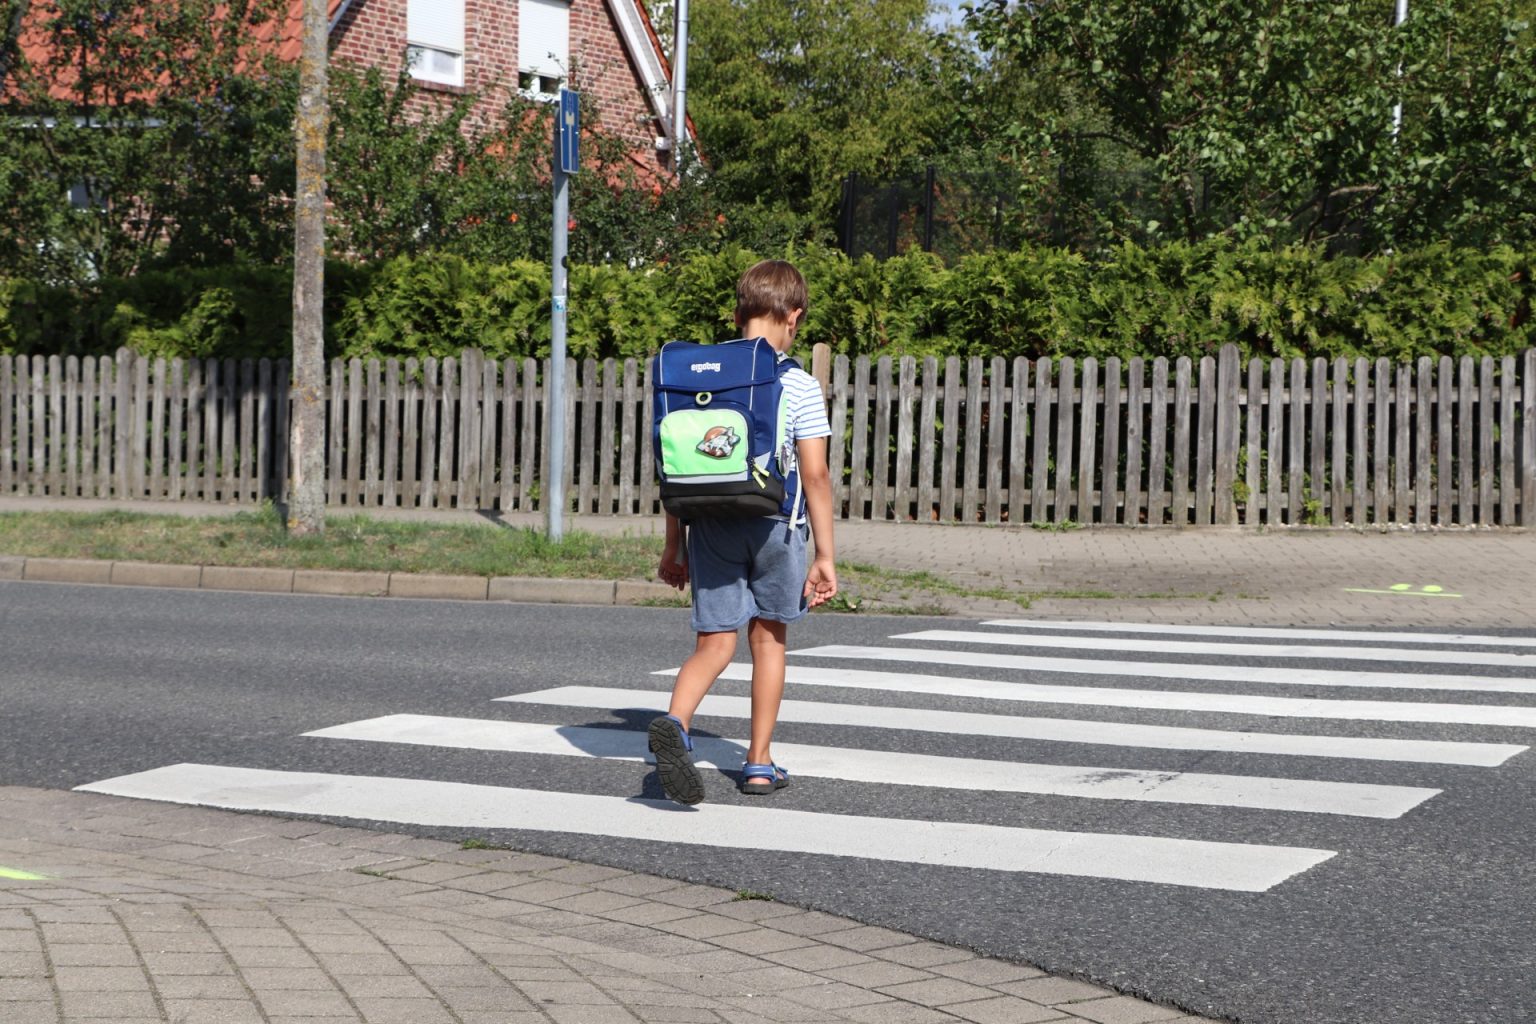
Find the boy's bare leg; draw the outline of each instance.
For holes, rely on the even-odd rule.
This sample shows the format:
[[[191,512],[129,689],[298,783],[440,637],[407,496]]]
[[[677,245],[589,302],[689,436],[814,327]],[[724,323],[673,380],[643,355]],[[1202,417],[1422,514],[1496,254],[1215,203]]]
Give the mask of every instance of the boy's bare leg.
[[[784,623],[754,618],[748,628],[748,641],[752,656],[753,669],[751,691],[751,729],[747,761],[754,764],[772,764],[771,739],[776,725],[785,684],[786,627]],[[771,785],[769,779],[750,780],[751,785]]]
[[[672,694],[668,712],[679,720],[685,729],[691,733],[691,720],[696,710],[718,677],[729,664],[737,645],[737,632],[698,632],[695,650],[685,661],[678,674]]]

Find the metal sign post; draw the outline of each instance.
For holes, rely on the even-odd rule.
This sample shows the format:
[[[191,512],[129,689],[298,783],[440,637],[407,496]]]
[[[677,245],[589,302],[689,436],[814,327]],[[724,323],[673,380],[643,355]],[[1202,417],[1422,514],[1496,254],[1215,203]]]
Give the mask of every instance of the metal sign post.
[[[553,175],[551,366],[546,398],[546,417],[550,473],[545,498],[547,533],[550,540],[557,542],[563,538],[563,515],[565,504],[565,376],[568,291],[568,237],[569,215],[568,177],[579,170],[579,120],[578,93],[561,88],[555,117]]]

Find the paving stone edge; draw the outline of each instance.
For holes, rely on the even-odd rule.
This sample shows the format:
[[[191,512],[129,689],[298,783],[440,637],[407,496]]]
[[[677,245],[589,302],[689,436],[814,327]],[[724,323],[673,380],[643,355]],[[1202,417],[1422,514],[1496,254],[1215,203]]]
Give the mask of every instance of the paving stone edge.
[[[16,580],[278,593],[603,605],[672,605],[680,602],[680,593],[663,584],[644,580],[564,579],[508,576],[490,577],[417,573],[186,565],[71,559],[0,556],[0,580]]]

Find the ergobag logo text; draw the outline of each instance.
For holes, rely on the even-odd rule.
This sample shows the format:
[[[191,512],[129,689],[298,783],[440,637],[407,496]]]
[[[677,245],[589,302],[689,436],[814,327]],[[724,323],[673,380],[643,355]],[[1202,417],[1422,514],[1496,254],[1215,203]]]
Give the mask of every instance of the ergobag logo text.
[[[664,509],[682,519],[729,518],[781,515],[796,523],[803,517],[803,503],[787,435],[787,412],[781,380],[784,373],[799,366],[794,360],[782,359],[764,338],[703,345],[679,341],[666,344],[652,363],[653,407],[653,445]]]

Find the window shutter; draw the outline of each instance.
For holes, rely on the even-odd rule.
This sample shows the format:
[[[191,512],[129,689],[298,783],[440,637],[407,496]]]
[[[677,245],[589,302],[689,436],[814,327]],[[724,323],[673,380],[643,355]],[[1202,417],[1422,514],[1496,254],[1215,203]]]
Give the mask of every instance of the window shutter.
[[[464,0],[409,0],[407,14],[408,44],[462,54],[465,47],[465,9]]]
[[[569,69],[569,0],[519,0],[519,70],[554,79],[564,79]]]

